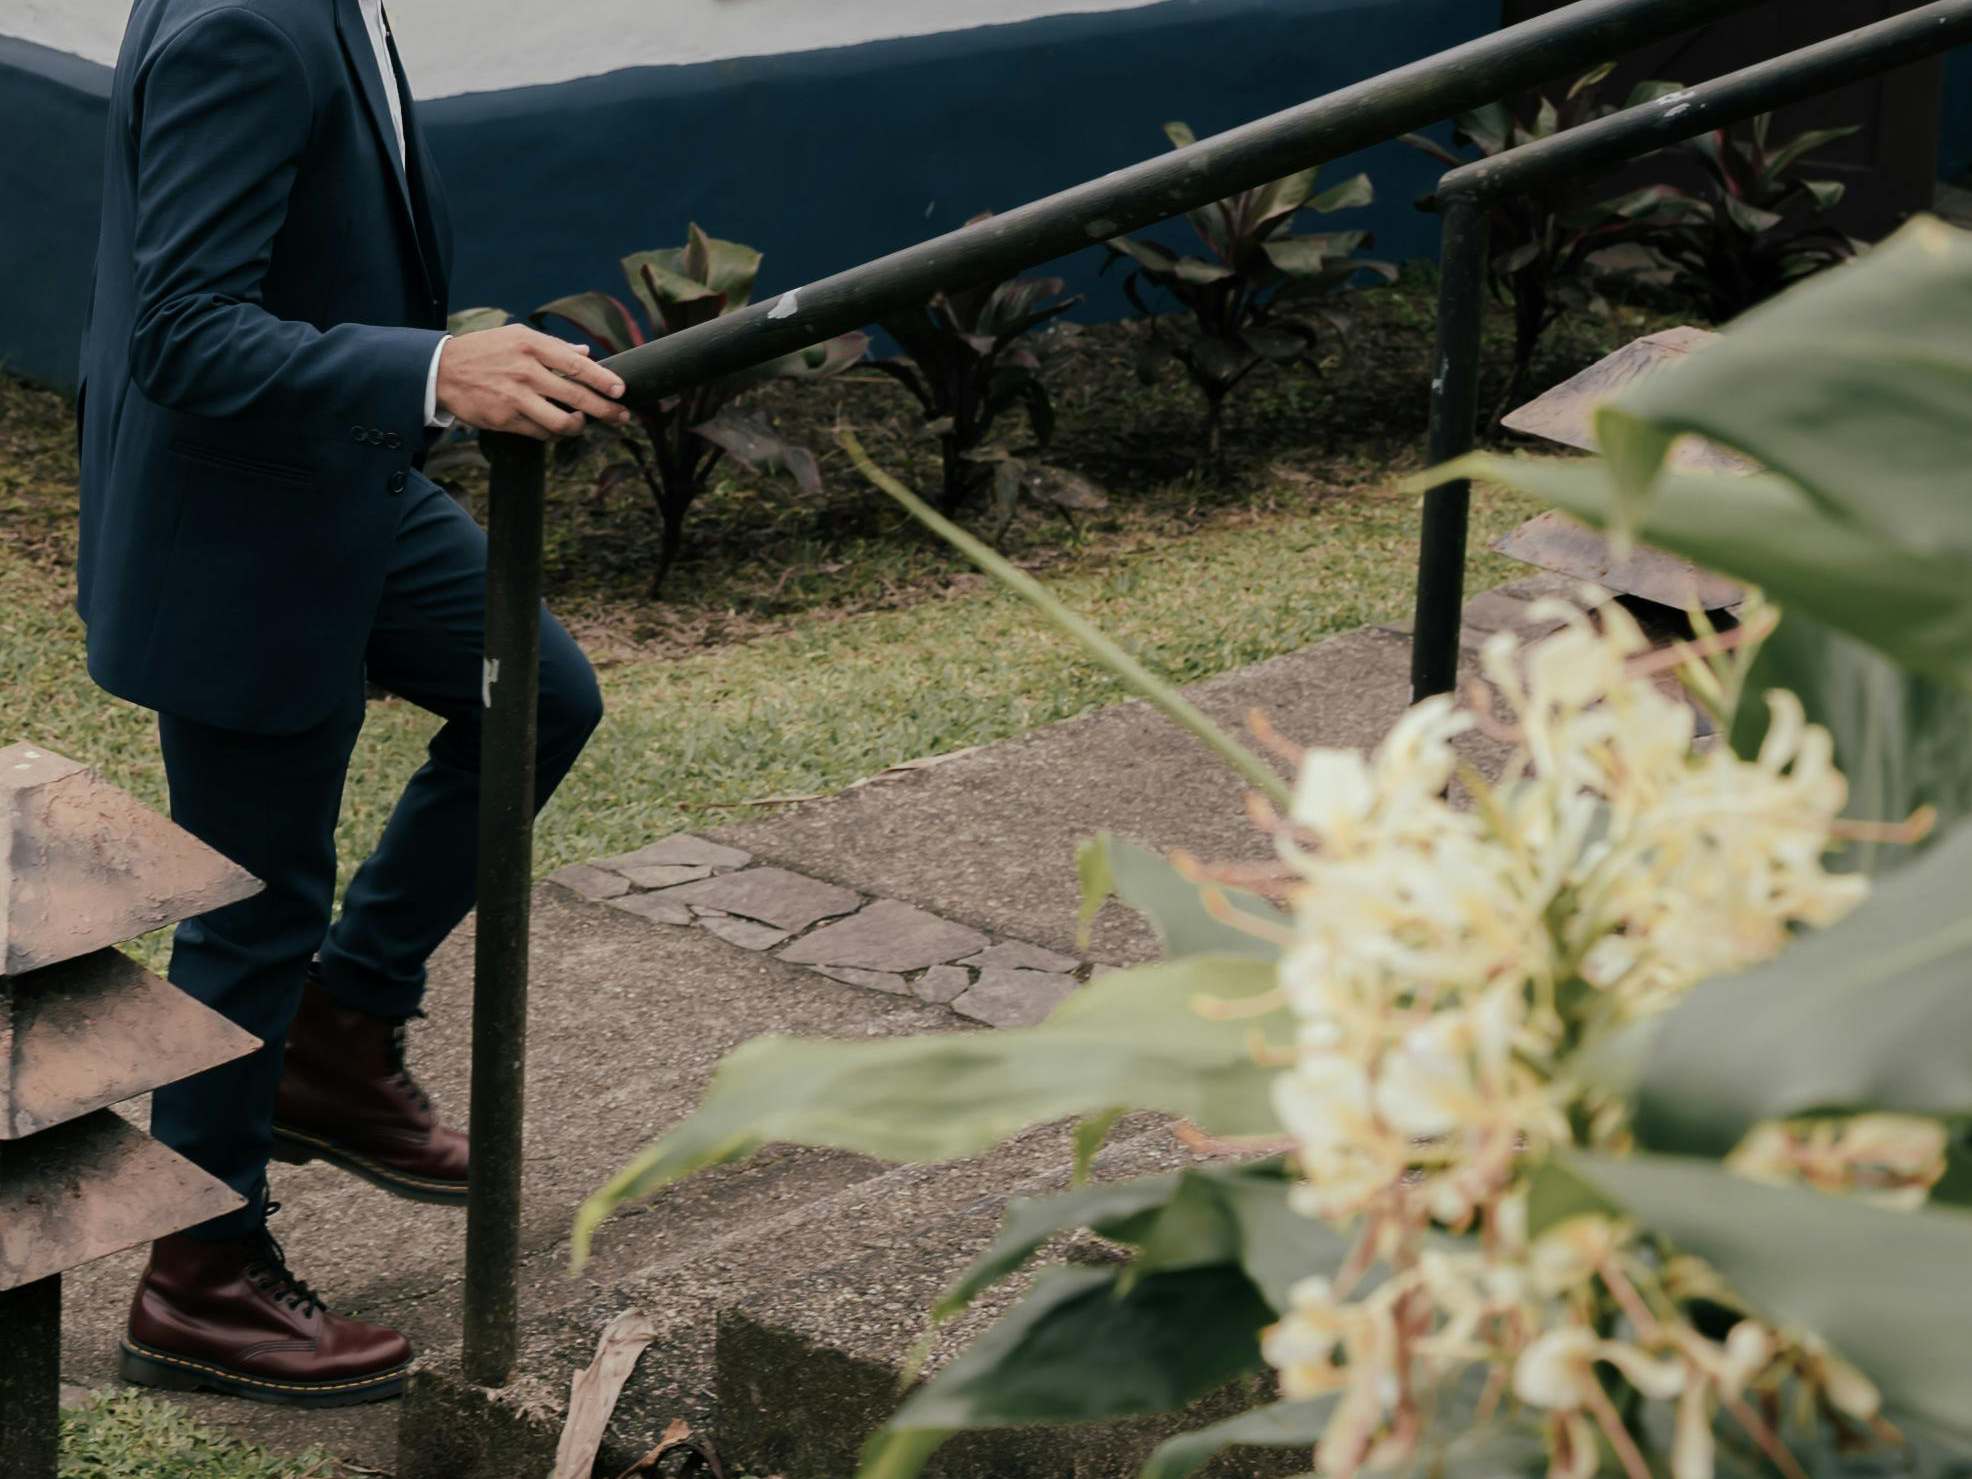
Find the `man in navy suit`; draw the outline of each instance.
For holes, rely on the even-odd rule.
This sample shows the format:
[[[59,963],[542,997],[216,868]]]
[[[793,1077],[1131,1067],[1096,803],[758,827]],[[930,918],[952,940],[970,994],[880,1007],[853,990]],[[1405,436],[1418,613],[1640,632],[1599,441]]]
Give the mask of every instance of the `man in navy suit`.
[[[479,527],[418,469],[431,429],[452,421],[547,438],[626,418],[620,382],[577,347],[517,325],[452,339],[444,331],[452,242],[444,197],[378,0],[136,0],[114,76],[106,149],[104,209],[79,400],[82,479],[79,597],[92,677],[110,692],[156,711],[174,819],[265,882],[264,892],[178,928],[170,979],[263,1040],[260,1052],[155,1095],[153,1133],[245,1196],[245,1210],[156,1243],[132,1308],[122,1371],[138,1382],[329,1406],[399,1393],[411,1351],[397,1332],[333,1314],[289,1269],[268,1228],[267,1161],[326,1159],[391,1194],[444,1204],[463,1201],[469,1172],[466,1137],[442,1124],[404,1064],[404,1022],[419,1013],[427,957],[472,907],[475,868],[485,550]],[[370,682],[444,719],[333,925],[334,833],[349,756],[363,721]],[[551,795],[601,718],[594,674],[564,629],[543,611],[538,789]]]

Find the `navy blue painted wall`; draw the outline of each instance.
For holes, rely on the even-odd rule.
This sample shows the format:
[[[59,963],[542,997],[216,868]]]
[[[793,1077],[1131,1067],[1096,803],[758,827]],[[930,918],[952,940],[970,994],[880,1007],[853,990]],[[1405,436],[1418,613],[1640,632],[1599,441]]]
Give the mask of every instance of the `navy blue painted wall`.
[[[1005,209],[1161,151],[1163,121],[1182,117],[1205,135],[1470,38],[1489,24],[1490,7],[1467,0],[1168,0],[1140,11],[1060,18],[789,56],[630,70],[564,84],[434,100],[421,110],[451,196],[461,246],[453,306],[495,304],[523,312],[554,296],[591,287],[621,288],[617,259],[630,250],[681,243],[688,220],[767,252],[762,291],[778,291],[953,228],[983,208]],[[0,152],[0,360],[37,377],[70,384],[93,252],[106,70],[41,48],[0,39],[0,138],[35,142]],[[1427,160],[1392,144],[1330,168],[1329,180],[1369,167],[1382,195],[1377,207],[1336,221],[1376,227],[1380,252],[1399,258],[1431,253],[1436,231],[1410,204],[1435,175]],[[1077,290],[1092,290],[1091,317],[1124,312],[1114,278],[1098,279],[1101,253],[1086,252],[1066,269]]]
[[[1956,179],[1972,173],[1972,47],[1961,47],[1948,56],[1942,114],[1942,132],[1940,156],[1940,173],[1946,179]]]
[[[1180,117],[1207,135],[1471,38],[1484,28],[1488,7],[1465,0],[1170,0],[1138,12],[1068,17],[821,52],[680,68],[643,68],[560,86],[440,100],[423,110],[460,226],[459,303],[492,303],[518,311],[580,287],[620,287],[617,259],[629,249],[677,245],[688,221],[766,251],[762,292],[783,289],[957,227],[981,209],[1008,209],[1163,150],[1162,122]],[[1368,167],[1382,199],[1358,221],[1378,230],[1378,250],[1399,258],[1435,254],[1436,224],[1412,207],[1438,173],[1421,154],[1390,144],[1324,171],[1330,181]],[[1092,250],[1066,267],[1074,287],[1096,291],[1090,313],[1110,317],[1126,311],[1114,277],[1098,279],[1103,253]]]
[[[523,312],[554,296],[591,287],[620,288],[617,258],[632,249],[678,244],[689,220],[767,252],[762,292],[778,291],[953,228],[983,208],[1006,209],[1161,150],[1160,123],[1181,117],[1206,135],[1468,39],[1493,23],[1498,6],[1474,0],[1167,0],[1139,11],[1068,17],[788,56],[669,68],[639,68],[570,83],[436,100],[422,110],[451,193],[461,248],[453,306],[495,304]],[[0,40],[0,363],[53,382],[71,383],[94,246],[107,69],[36,46]],[[1437,173],[1427,159],[1393,143],[1328,167],[1327,180],[1368,168],[1380,192],[1377,206],[1335,221],[1374,227],[1380,254],[1399,259],[1435,253],[1435,223],[1411,207]],[[1958,168],[1972,168],[1972,51],[1953,58],[1945,155]],[[1084,317],[1118,316],[1125,310],[1114,276],[1099,278],[1100,250],[1063,264],[1075,290],[1092,292]],[[1182,243],[1182,222],[1160,233]]]
[[[110,76],[107,69],[52,50],[0,36],[0,365],[63,385],[74,384],[80,329],[88,302],[101,193],[102,134]]]

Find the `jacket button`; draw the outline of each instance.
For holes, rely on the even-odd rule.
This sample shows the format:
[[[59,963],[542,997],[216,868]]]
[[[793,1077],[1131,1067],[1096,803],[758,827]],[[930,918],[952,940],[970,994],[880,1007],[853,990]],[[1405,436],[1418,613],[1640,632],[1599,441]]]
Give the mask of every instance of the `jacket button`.
[[[397,496],[404,492],[407,485],[407,475],[402,469],[392,472],[387,482],[387,488],[390,495]]]
[[[367,440],[367,434],[365,428],[358,426],[351,427],[351,437],[354,442],[361,444]]]
[[[385,435],[381,428],[371,427],[368,432],[367,439],[370,445],[381,447],[385,442]]]
[[[401,448],[402,444],[402,437],[397,433],[393,431],[385,433],[384,444],[386,448],[394,450]]]

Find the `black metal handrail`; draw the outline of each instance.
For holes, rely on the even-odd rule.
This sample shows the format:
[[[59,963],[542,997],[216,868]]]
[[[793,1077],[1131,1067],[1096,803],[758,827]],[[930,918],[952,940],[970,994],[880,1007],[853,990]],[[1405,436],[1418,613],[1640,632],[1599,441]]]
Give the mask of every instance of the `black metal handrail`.
[[[1748,9],[1761,0],[1578,0],[1575,4],[1335,91],[1328,95],[965,227],[614,356],[605,362],[624,378],[631,402],[649,401],[820,343],[927,300],[935,293],[998,279],[1392,138],[1734,11]]]
[[[1470,452],[1475,443],[1488,210],[1499,198],[1571,178],[1589,176],[1657,149],[1936,54],[1972,39],[1972,0],[1942,1],[1875,23],[1722,77],[1451,170],[1441,178],[1436,199],[1443,218],[1437,358],[1433,382],[1430,454],[1436,465]],[[1456,683],[1471,486],[1462,480],[1439,485],[1425,494],[1413,627],[1412,698],[1450,691]]]
[[[1249,124],[612,357],[632,404],[646,404],[697,383],[816,345],[946,291],[1010,275],[1589,66],[1754,4],[1760,0],[1578,0],[1575,4]],[[534,625],[539,598],[545,459],[514,437],[484,437],[492,467],[484,787],[481,817],[479,931],[475,967],[472,1123],[475,1162],[469,1212],[465,1367],[470,1380],[492,1387],[510,1378],[516,1346],[517,1270],[535,714],[538,697]],[[1465,262],[1476,314],[1484,244],[1449,243],[1454,215],[1471,226],[1473,212],[1448,212],[1448,267]],[[1440,410],[1459,411],[1439,393]]]

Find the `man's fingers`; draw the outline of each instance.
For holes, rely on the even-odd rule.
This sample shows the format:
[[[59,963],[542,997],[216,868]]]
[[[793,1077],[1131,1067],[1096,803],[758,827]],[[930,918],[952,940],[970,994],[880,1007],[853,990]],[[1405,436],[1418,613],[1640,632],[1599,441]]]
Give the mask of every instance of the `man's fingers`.
[[[540,361],[550,369],[587,386],[599,395],[613,399],[620,397],[624,389],[621,378],[588,357],[589,347],[555,339],[543,335],[544,344],[538,346]]]
[[[554,437],[573,435],[583,429],[585,421],[581,414],[557,407],[544,397],[523,392],[518,398],[516,404],[521,414]]]
[[[577,380],[558,376],[541,366],[528,379],[531,388],[546,398],[607,423],[618,424],[627,421],[628,413],[621,405],[590,390]]]

